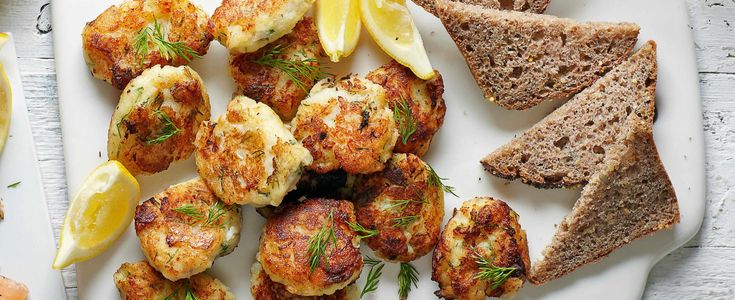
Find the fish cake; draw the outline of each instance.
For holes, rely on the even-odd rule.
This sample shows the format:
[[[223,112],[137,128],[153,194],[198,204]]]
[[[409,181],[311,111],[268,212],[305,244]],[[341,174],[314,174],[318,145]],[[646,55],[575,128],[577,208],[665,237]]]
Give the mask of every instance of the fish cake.
[[[224,256],[232,252],[239,243],[241,227],[241,208],[233,205],[226,205],[216,197],[202,180],[197,178],[172,186],[137,206],[135,217],[135,229],[140,241],[141,247],[150,264],[166,278],[173,281],[189,277],[202,272],[209,268],[217,257]]]
[[[353,283],[360,275],[363,264],[363,259],[359,249],[360,241],[357,235],[347,224],[355,222],[354,208],[351,202],[343,200],[309,199],[300,204],[291,206],[278,212],[267,220],[262,232],[257,259],[272,281],[282,284],[289,293],[306,296],[331,295]],[[314,261],[310,260],[310,245],[321,240],[324,246],[322,255],[314,256]]]
[[[377,256],[389,261],[408,262],[430,253],[438,241],[444,214],[444,191],[438,183],[430,179],[432,175],[428,165],[417,156],[412,154],[394,154],[382,172],[361,176],[355,184],[354,196],[355,194],[356,217],[359,224],[368,230],[377,230],[377,235],[363,239]]]
[[[200,77],[195,71],[187,66],[157,66],[147,70],[128,85],[123,92],[112,117],[108,131],[108,157],[112,160],[119,160],[133,175],[151,174],[166,170],[172,162],[187,159],[194,151],[194,140],[202,122],[210,118],[210,104],[208,94]]]
[[[284,122],[290,121],[295,115],[299,105],[320,76],[324,76],[318,58],[321,52],[321,47],[314,22],[311,17],[306,17],[297,23],[292,32],[269,44],[256,52],[243,54],[231,53],[229,61],[230,72],[237,86],[236,94],[243,95],[268,105],[279,115]],[[304,66],[308,66],[315,71],[306,76],[297,72],[297,78],[295,82],[288,73],[274,66],[274,61],[292,61]],[[265,55],[272,53],[272,57]],[[266,66],[267,62],[272,62]]]
[[[240,95],[228,104],[226,113],[220,116],[216,122],[203,122],[195,142],[196,150],[196,164],[200,175],[218,197],[228,204],[248,204],[258,208],[267,205],[279,206],[286,193],[295,188],[304,167],[312,162],[312,158],[308,150],[297,141],[273,110],[266,105]]]
[[[165,278],[145,261],[133,263],[125,263],[114,273],[113,278],[122,300],[186,300],[190,299],[207,300],[234,300],[235,298],[227,286],[226,286],[219,280],[207,274],[203,273],[195,275],[188,279],[184,279],[173,282]]]
[[[187,0],[127,0],[120,4],[109,7],[94,20],[87,23],[82,32],[84,59],[94,77],[105,81],[120,89],[125,88],[129,81],[141,74],[145,70],[156,65],[182,65],[188,63],[197,56],[206,55],[212,37],[207,30],[209,17],[201,8]],[[161,36],[168,45],[178,43],[178,49],[190,49],[192,53],[172,54],[168,51],[160,52]],[[154,33],[157,24],[161,35]],[[162,49],[172,49],[170,46]]]
[[[357,76],[351,76],[337,80],[325,79],[316,84],[299,108],[295,117],[292,121],[292,133],[311,153],[314,159],[309,169],[319,173],[326,173],[340,168],[351,174],[367,174],[381,171],[386,161],[390,158],[398,136],[394,118],[385,96],[385,90],[380,86]]]
[[[314,0],[222,0],[222,4],[216,9],[209,22],[208,29],[211,35],[232,52],[243,53],[253,52],[291,32],[296,24],[313,5]]]
[[[263,300],[359,300],[359,292],[355,283],[350,284],[346,288],[336,291],[333,295],[313,296],[301,296],[293,294],[287,291],[283,285],[272,281],[265,272],[257,261],[253,263],[251,270],[251,293],[254,299]]]
[[[440,289],[435,294],[446,299],[486,299],[486,297],[511,297],[521,288],[527,277],[530,265],[526,235],[519,223],[519,216],[505,202],[487,197],[482,197],[466,201],[457,209],[445,227],[434,253],[432,264],[432,280],[438,282]],[[481,265],[495,272],[486,272],[487,275],[496,274],[505,275],[498,277],[508,279],[497,281],[477,278]]]
[[[442,76],[435,70],[436,76],[429,80],[423,80],[415,76],[410,69],[393,60],[385,65],[367,74],[366,78],[384,87],[389,104],[398,118],[397,122],[400,136],[393,152],[400,153],[411,153],[422,156],[427,152],[434,136],[443,124],[446,108],[443,98],[444,86]],[[415,130],[411,130],[410,124],[415,124]],[[403,134],[411,132],[411,134]]]

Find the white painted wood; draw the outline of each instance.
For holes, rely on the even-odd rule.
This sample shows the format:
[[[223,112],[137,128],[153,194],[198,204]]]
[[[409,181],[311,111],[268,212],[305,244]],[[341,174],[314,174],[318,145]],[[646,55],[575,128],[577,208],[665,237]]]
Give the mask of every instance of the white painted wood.
[[[652,269],[644,299],[733,299],[735,295],[735,231],[735,191],[731,191],[735,186],[735,105],[735,1],[729,0],[708,1],[698,0],[687,0],[690,17],[690,26],[694,35],[698,59],[704,115],[707,164],[707,209],[701,232],[684,247],[667,256]],[[47,33],[48,11],[40,9],[49,1],[45,0],[0,0],[0,30],[11,31],[16,35],[21,72],[32,126],[54,230],[57,234],[66,209],[66,188],[62,154],[51,35]],[[65,269],[64,277],[69,299],[76,299],[76,284],[74,271]]]

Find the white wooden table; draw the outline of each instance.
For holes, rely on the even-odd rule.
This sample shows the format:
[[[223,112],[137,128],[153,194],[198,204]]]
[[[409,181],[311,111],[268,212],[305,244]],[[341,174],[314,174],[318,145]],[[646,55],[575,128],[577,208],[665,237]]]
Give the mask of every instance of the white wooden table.
[[[694,35],[698,59],[704,117],[707,165],[707,208],[701,232],[682,248],[669,255],[654,267],[650,275],[644,299],[735,299],[735,190],[735,157],[735,0],[688,0],[690,27]],[[49,0],[0,0],[0,31],[11,31],[15,36],[20,62],[20,66],[33,134],[40,163],[51,220],[57,237],[67,208],[66,188],[56,85],[50,18]],[[66,269],[63,274],[69,300],[76,300],[76,281],[73,269]]]

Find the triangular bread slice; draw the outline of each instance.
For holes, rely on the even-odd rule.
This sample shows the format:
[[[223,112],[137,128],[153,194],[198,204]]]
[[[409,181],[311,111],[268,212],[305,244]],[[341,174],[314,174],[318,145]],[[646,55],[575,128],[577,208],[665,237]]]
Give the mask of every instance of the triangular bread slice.
[[[461,2],[480,6],[484,7],[497,9],[521,11],[535,13],[543,13],[549,5],[550,0],[449,0],[452,1]],[[420,6],[430,13],[436,15],[435,4],[435,0],[413,0],[413,2]]]
[[[546,100],[562,99],[567,98],[588,86],[609,70],[627,58],[637,41],[639,26],[632,23],[605,23],[601,22],[579,23],[573,20],[546,15],[484,8],[479,6],[444,0],[436,0],[437,13],[467,62],[468,66],[486,99],[507,109],[526,110]]]
[[[542,284],[567,274],[584,265],[599,260],[625,244],[663,229],[669,228],[681,220],[675,191],[660,159],[654,142],[650,123],[634,117],[633,123],[623,143],[610,149],[600,172],[596,173],[584,188],[580,198],[575,204],[573,210],[561,223],[551,243],[543,252],[544,258],[533,266],[529,280],[535,284]]]
[[[574,187],[586,183],[590,176],[598,170],[609,148],[619,142],[616,138],[630,115],[636,115],[648,122],[653,123],[655,88],[657,75],[656,48],[654,41],[649,41],[637,52],[596,82],[550,114],[518,137],[494,151],[481,161],[486,170],[497,176],[508,179],[520,178],[526,183],[542,188]]]

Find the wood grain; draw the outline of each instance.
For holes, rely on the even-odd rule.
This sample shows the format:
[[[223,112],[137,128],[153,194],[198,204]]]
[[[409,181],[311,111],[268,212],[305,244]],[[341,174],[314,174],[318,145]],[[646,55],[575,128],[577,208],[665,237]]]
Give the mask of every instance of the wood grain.
[[[703,225],[699,234],[682,248],[668,255],[654,267],[649,278],[643,299],[731,299],[735,297],[735,218],[735,148],[735,56],[735,0],[687,0],[690,18],[690,27],[695,38],[703,104],[707,167],[707,208]],[[35,142],[54,232],[57,237],[67,206],[65,175],[55,77],[49,5],[47,0],[0,0],[0,31],[10,31],[15,35],[24,87]],[[70,300],[76,299],[76,282],[73,268],[63,271],[67,295]]]

